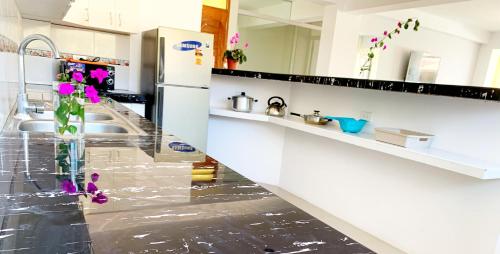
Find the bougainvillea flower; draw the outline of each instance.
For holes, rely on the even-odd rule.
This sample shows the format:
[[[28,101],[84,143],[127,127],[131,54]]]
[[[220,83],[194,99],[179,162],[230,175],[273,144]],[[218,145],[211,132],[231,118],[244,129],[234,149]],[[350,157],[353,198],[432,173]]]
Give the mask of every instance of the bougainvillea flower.
[[[388,31],[384,31],[384,36],[387,36],[388,35]]]
[[[72,79],[79,83],[81,83],[83,80],[83,74],[80,72],[74,71],[72,75]]]
[[[89,98],[90,102],[95,104],[96,103],[100,102],[100,98],[99,98],[97,90],[92,86],[88,86],[86,87],[85,88],[85,94],[87,98]]]
[[[61,83],[58,90],[59,94],[64,95],[68,95],[72,94],[75,90],[74,86],[69,83]]]
[[[99,68],[95,70],[91,70],[90,73],[91,78],[94,78],[98,80],[99,84],[101,84],[104,79],[108,77],[109,74],[108,71],[104,70],[100,68]]]
[[[372,44],[373,42],[377,42],[379,40],[377,39],[379,38],[375,37],[371,39]]]
[[[100,102],[100,98],[97,96],[91,96],[93,97],[89,97],[89,99],[91,103],[95,104]]]
[[[98,194],[93,197],[92,198],[92,202],[94,203],[103,204],[107,202],[108,200],[107,195],[106,197],[103,193],[99,192]]]
[[[92,175],[91,173],[91,178],[92,182],[97,182],[99,178],[100,175],[97,173],[93,173]]]
[[[244,48],[248,48],[249,47],[249,43],[247,42],[244,44]]]
[[[75,193],[76,191],[76,187],[73,183],[73,182],[67,179],[63,180],[63,181],[61,185],[61,189],[65,192],[68,193]]]
[[[400,29],[402,27],[402,23],[400,22],[399,21],[397,25]]]
[[[98,189],[97,187],[93,182],[89,182],[87,185],[87,192],[92,194],[96,194],[94,193],[98,191]]]
[[[383,50],[386,50],[387,49],[387,45],[384,45],[383,48]]]

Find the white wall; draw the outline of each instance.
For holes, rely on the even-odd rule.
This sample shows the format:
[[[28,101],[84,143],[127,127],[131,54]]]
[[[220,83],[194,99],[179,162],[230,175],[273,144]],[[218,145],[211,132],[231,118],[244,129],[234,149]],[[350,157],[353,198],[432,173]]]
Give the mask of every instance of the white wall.
[[[0,86],[2,90],[0,94],[0,129],[2,129],[8,116],[16,101],[17,89],[17,84],[15,83],[17,80],[17,53],[0,52]],[[0,2],[0,35],[4,37],[0,39],[6,39],[11,40],[17,44],[22,40],[22,26],[21,17],[14,0],[4,0]]]
[[[138,13],[139,17],[139,29],[140,33],[131,35],[130,44],[130,90],[135,91],[139,91],[141,62],[141,49],[142,31],[150,30],[162,26],[182,29],[194,31],[200,31],[201,26],[202,4],[202,0],[190,0],[176,1],[174,5],[171,1],[157,0],[149,0],[147,1],[140,1]]]
[[[277,169],[281,167],[281,156],[283,145],[284,129],[277,126],[272,126],[266,123],[258,123],[250,121],[242,121],[219,117],[211,117],[209,123],[207,153],[215,158],[222,163],[234,169],[238,169],[239,173],[255,181],[278,185],[280,175]],[[278,94],[287,102],[289,101],[290,84],[277,81],[255,82],[251,79],[239,79],[237,83],[233,78],[215,75],[212,76],[210,103],[210,108],[230,108],[231,102],[226,98],[245,92],[250,96],[259,100],[254,105],[254,112],[258,112],[263,113],[267,106],[267,99]]]
[[[492,34],[489,42],[485,44],[482,44],[479,51],[477,60],[477,64],[472,82],[474,85],[483,86],[490,86],[490,84],[486,84],[487,80],[486,81],[487,77],[491,56],[494,49],[500,49],[500,31]]]
[[[208,151],[227,161],[232,168],[253,180],[267,183],[275,181],[275,177],[279,175],[279,186],[408,253],[426,253],[489,254],[494,253],[500,233],[500,180],[480,180],[422,164],[288,129],[273,136],[273,127],[244,120],[211,117],[210,123],[217,123],[217,128],[210,128]],[[498,152],[500,148],[500,112],[498,103],[447,97],[397,93],[360,89],[324,86],[242,78],[222,78],[215,75],[212,84],[212,106],[223,107],[226,94],[219,92],[226,88],[232,92],[248,90],[250,95],[270,93],[286,96],[290,111],[304,113],[317,109],[326,115],[349,116],[358,117],[361,111],[373,111],[372,120],[365,131],[373,131],[373,127],[400,127],[435,134],[436,138],[433,147],[475,158],[500,163]],[[228,148],[229,141],[250,144],[244,150]],[[247,152],[253,160],[244,160],[236,155]],[[260,163],[266,163],[265,169],[258,167]],[[264,149],[255,144],[265,143]],[[282,144],[283,150],[277,149]]]

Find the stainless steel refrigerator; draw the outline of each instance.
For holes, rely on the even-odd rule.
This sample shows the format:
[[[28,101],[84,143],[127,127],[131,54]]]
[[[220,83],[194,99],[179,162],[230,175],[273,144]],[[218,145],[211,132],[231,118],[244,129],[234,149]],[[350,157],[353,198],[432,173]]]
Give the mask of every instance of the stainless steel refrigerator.
[[[171,28],[161,27],[160,28],[143,32],[142,37],[141,72],[141,92],[150,98],[146,108],[146,117],[161,127],[162,131],[176,136],[185,142],[202,151],[206,151],[209,110],[209,91],[211,76],[211,71],[214,63],[213,48],[213,35],[209,34]]]

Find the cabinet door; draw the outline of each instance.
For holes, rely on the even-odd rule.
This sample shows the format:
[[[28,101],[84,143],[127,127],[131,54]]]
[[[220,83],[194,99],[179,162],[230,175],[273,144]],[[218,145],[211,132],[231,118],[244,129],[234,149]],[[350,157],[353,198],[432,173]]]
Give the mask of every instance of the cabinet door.
[[[94,55],[102,57],[110,58],[123,59],[129,59],[129,47],[130,43],[129,40],[129,36],[116,34],[107,33],[99,32],[95,32],[95,38],[94,42],[95,46],[95,53]]]
[[[89,0],[75,0],[71,5],[71,6],[63,20],[67,22],[73,23],[85,26],[89,25],[90,14],[89,9]]]
[[[116,44],[117,46],[116,36],[112,34],[108,33],[99,32],[95,32],[94,45],[95,43],[95,56],[103,57],[108,58],[116,58]]]
[[[129,32],[137,32],[138,20],[137,14],[138,4],[138,0],[115,0],[116,20],[116,29],[120,31]]]
[[[94,55],[94,32],[87,30],[80,29],[62,26],[53,25],[51,31],[52,37],[60,52],[65,53],[69,53],[85,55]]]
[[[115,0],[89,0],[89,22],[90,26],[99,28],[108,29],[115,29],[116,25],[115,18]]]

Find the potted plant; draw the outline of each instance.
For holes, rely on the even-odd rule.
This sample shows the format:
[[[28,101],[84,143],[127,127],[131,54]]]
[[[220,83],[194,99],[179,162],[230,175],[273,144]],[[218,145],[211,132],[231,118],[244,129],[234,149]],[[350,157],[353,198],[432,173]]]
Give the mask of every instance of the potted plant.
[[[86,80],[82,73],[74,70],[71,76],[67,73],[58,74],[58,81],[54,85],[54,93],[53,97],[55,132],[58,136],[71,139],[80,138],[84,136],[85,116],[85,104],[87,100],[94,104],[100,101],[97,90],[92,86],[86,84]],[[98,80],[100,85],[108,75],[108,71],[101,69],[91,70],[90,78],[94,78]]]
[[[242,48],[238,48],[239,42],[240,42],[240,38],[239,33],[235,33],[231,38],[230,43],[231,44],[231,48],[225,51],[224,54],[224,58],[226,59],[227,63],[227,68],[233,70],[237,69],[238,65],[238,64],[242,64],[247,61],[247,57],[244,53]],[[248,42],[246,42],[243,47],[244,49],[248,48]]]

